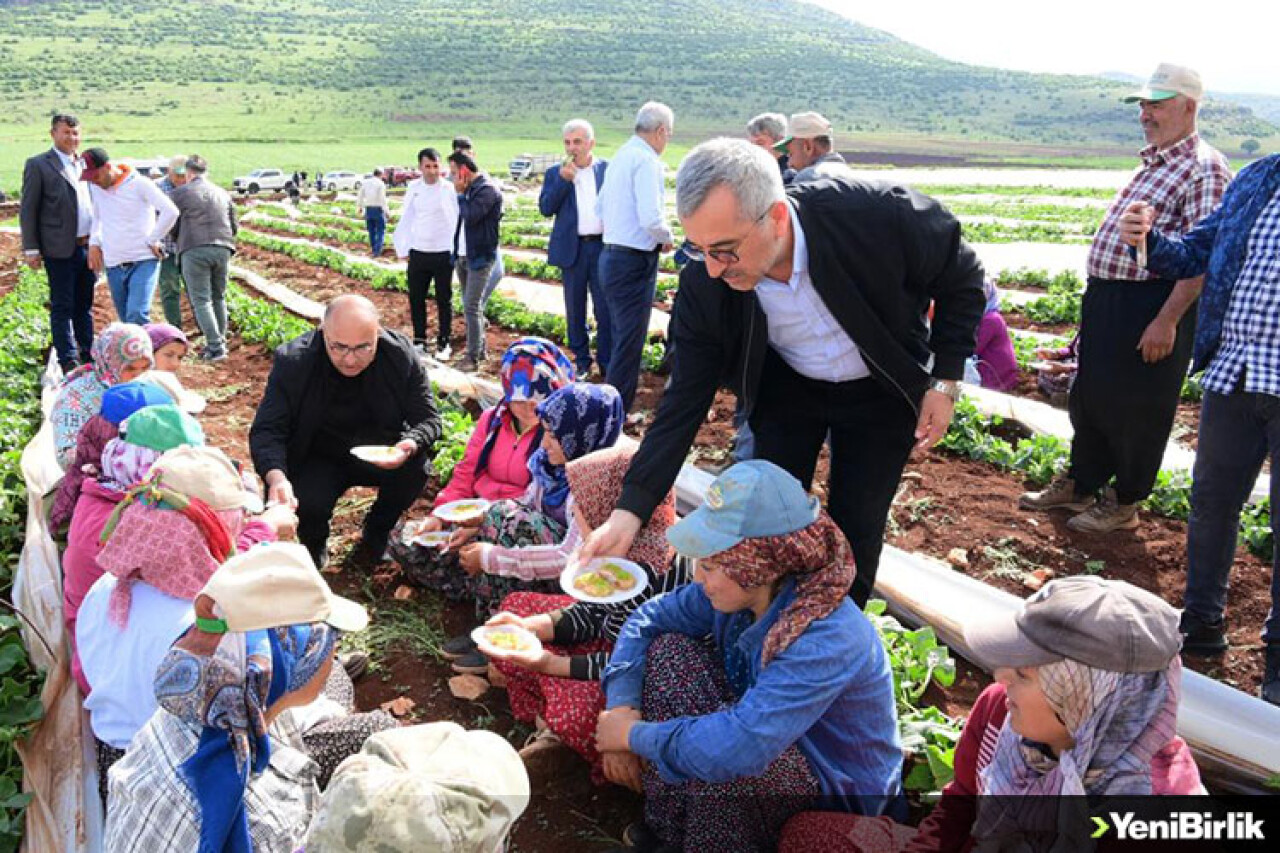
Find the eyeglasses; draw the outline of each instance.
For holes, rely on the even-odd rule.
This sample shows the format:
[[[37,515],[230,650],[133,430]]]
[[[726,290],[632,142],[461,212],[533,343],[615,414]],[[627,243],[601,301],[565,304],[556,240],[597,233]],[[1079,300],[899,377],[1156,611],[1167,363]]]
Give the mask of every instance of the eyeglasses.
[[[361,357],[368,355],[374,350],[374,343],[365,343],[352,346],[334,342],[327,342],[327,346],[334,355],[340,357],[356,356]]]
[[[750,229],[753,229],[768,216],[773,207],[771,204],[764,212],[753,221],[747,234],[737,241],[733,249],[715,249],[705,250],[690,242],[686,242],[681,249],[690,260],[705,262],[708,257],[722,265],[727,266],[737,263],[740,259],[737,251],[750,235]]]

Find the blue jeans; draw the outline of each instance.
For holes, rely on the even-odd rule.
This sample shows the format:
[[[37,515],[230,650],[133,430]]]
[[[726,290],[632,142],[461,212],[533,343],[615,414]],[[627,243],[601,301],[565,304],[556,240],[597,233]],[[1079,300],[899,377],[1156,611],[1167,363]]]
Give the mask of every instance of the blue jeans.
[[[365,208],[365,220],[372,253],[376,256],[382,254],[386,227],[386,221],[385,214],[382,208],[374,207]]]
[[[1276,544],[1280,548],[1280,397],[1239,391],[1226,395],[1206,391],[1202,405],[1188,528],[1188,570],[1184,609],[1184,630],[1195,626],[1188,621],[1212,626],[1221,623],[1226,605],[1230,572],[1235,558],[1240,512],[1249,496],[1265,457],[1271,461],[1271,525]],[[1280,551],[1273,550],[1273,571],[1271,583],[1271,607],[1262,635],[1267,644],[1280,642]]]
[[[143,325],[150,323],[150,307],[158,283],[160,260],[153,259],[130,262],[107,268],[106,273],[111,296],[118,316],[122,322]]]
[[[66,258],[42,258],[49,284],[50,320],[53,342],[57,357],[64,371],[74,367],[82,360],[88,362],[94,337],[92,310],[96,275],[87,266],[87,248],[78,245],[72,255]]]
[[[599,270],[599,258],[604,244],[597,240],[580,240],[577,258],[573,265],[562,269],[568,349],[572,352],[579,377],[584,377],[590,370],[592,361],[587,323],[587,299],[590,294],[596,326],[596,354],[602,372],[607,372],[611,354],[612,340],[609,312],[602,290]]]
[[[612,350],[605,382],[614,386],[621,394],[625,408],[629,411],[637,389],[643,351],[655,293],[659,253],[656,249],[646,252],[615,245],[606,245],[600,256],[599,276],[609,313],[612,337]]]

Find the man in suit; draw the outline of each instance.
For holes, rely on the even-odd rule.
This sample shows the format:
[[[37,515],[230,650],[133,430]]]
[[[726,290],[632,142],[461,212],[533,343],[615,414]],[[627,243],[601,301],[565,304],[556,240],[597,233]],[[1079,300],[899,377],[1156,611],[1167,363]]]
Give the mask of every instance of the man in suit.
[[[798,183],[785,191],[774,158],[744,140],[716,139],[694,148],[684,160],[677,176],[677,213],[684,228],[690,262],[682,271],[668,334],[675,345],[670,384],[632,462],[614,513],[587,538],[578,559],[626,553],[636,532],[671,487],[719,387],[729,386],[743,403],[756,439],[756,457],[781,465],[809,489],[821,447],[830,440],[829,513],[850,541],[858,571],[850,595],[862,607],[873,589],[888,512],[909,453],[925,453],[946,433],[985,302],[981,264],[961,238],[960,223],[939,203],[902,185],[840,178]]]
[[[580,377],[588,376],[592,363],[586,317],[587,297],[590,292],[597,328],[596,352],[602,375],[607,369],[612,344],[609,313],[599,276],[599,259],[602,247],[603,224],[596,210],[596,201],[608,162],[593,156],[594,132],[590,122],[575,118],[565,124],[562,133],[567,158],[564,163],[547,171],[539,200],[541,215],[555,217],[548,247],[548,263],[561,268],[565,303],[568,341]]]
[[[20,213],[22,242],[26,263],[32,269],[46,268],[50,291],[50,317],[53,343],[64,373],[89,360],[94,335],[92,315],[93,291],[97,276],[88,266],[88,247],[93,219],[92,206],[88,186],[80,180],[83,164],[79,158],[80,122],[74,115],[59,113],[52,117],[50,133],[54,146],[48,151],[30,158],[25,162]]]

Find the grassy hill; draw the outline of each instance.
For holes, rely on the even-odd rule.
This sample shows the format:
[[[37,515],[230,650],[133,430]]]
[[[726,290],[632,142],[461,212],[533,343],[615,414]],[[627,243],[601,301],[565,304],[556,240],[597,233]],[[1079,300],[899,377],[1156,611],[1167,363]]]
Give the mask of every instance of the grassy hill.
[[[607,142],[624,137],[637,104],[649,98],[663,99],[677,111],[677,141],[692,142],[715,130],[739,132],[745,118],[764,109],[823,111],[845,138],[912,137],[1131,151],[1139,141],[1133,111],[1115,100],[1126,86],[1096,78],[1009,72],[955,63],[819,8],[788,0],[428,0],[214,0],[208,2],[0,0],[0,93],[7,108],[0,118],[0,185],[10,185],[23,155],[43,143],[46,118],[53,109],[72,109],[83,115],[87,136],[145,156],[215,142],[228,158],[254,166],[262,143],[280,144],[283,167],[365,166],[457,132],[512,141],[490,153],[554,142],[561,122],[572,113],[591,117]],[[1236,104],[1210,103],[1203,114],[1207,134],[1228,144],[1245,137],[1272,138],[1277,129]]]

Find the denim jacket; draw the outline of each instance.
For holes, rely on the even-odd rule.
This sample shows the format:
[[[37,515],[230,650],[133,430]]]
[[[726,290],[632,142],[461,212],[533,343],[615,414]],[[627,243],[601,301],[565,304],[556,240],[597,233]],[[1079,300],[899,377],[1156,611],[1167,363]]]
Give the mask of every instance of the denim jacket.
[[[789,745],[798,744],[833,808],[875,815],[892,806],[901,788],[902,757],[888,658],[872,624],[848,599],[832,613],[814,622],[766,666],[760,666],[764,638],[795,595],[794,580],[787,578],[765,616],[742,631],[736,642],[750,664],[749,685],[739,701],[716,714],[634,724],[629,737],[631,750],[652,762],[664,780],[675,783],[691,780],[718,782],[761,774]],[[627,705],[640,710],[647,647],[661,633],[680,633],[695,637],[712,636],[720,652],[741,621],[753,619],[750,610],[729,614],[714,610],[700,585],[692,584],[644,603],[625,623],[602,679],[608,708]]]
[[[1205,283],[1200,297],[1192,369],[1195,373],[1207,367],[1218,348],[1231,296],[1246,257],[1250,233],[1257,218],[1280,187],[1280,153],[1264,158],[1243,169],[1229,186],[1218,208],[1180,238],[1171,238],[1153,231],[1147,236],[1148,269],[1166,278],[1183,279],[1205,274]]]

